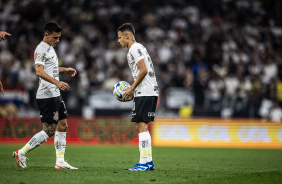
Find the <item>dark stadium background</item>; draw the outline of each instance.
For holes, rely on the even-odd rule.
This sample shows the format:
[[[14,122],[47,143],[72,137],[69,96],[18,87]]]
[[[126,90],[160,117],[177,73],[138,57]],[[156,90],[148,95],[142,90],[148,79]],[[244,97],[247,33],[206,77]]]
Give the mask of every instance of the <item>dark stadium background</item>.
[[[60,76],[61,80],[68,82],[71,86],[71,91],[62,93],[68,107],[69,114],[79,116],[83,114],[82,109],[93,109],[97,115],[119,115],[123,113],[122,107],[129,111],[132,106],[120,107],[110,95],[114,83],[120,80],[124,80],[132,83],[132,78],[125,58],[126,50],[120,48],[117,42],[116,30],[119,25],[126,22],[132,22],[136,29],[136,40],[146,46],[152,58],[156,72],[160,90],[160,99],[157,115],[162,116],[178,116],[178,110],[187,104],[192,107],[194,116],[222,116],[259,118],[263,100],[268,100],[272,103],[278,102],[281,108],[282,97],[281,92],[282,63],[281,56],[281,2],[272,0],[239,1],[225,0],[199,0],[191,1],[175,0],[141,1],[137,0],[131,1],[116,0],[106,1],[65,1],[61,0],[51,1],[17,1],[1,0],[0,5],[0,28],[14,35],[0,42],[0,71],[1,79],[7,94],[0,97],[1,107],[1,116],[8,116],[9,110],[5,106],[11,106],[12,111],[20,116],[36,117],[38,113],[35,98],[38,81],[34,71],[33,56],[35,47],[43,38],[42,28],[47,21],[55,21],[63,27],[62,37],[56,49],[60,60],[60,65],[74,67],[78,72],[78,76],[73,79],[65,75]],[[229,75],[233,75],[232,80],[238,81],[237,87],[229,94],[224,90],[225,84],[214,97],[208,84],[215,78],[226,82],[230,81]],[[110,103],[105,104],[94,100],[102,98]],[[103,89],[108,95],[96,94]]]

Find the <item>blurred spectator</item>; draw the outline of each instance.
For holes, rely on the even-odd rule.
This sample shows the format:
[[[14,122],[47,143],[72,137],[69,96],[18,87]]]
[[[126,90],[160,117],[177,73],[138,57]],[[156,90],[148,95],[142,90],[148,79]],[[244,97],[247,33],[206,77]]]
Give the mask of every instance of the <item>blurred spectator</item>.
[[[237,100],[236,98],[235,111],[238,112],[244,110],[246,112],[249,99],[250,94],[252,87],[252,85],[250,79],[246,76],[242,77],[241,78],[238,93]]]
[[[279,106],[278,102],[275,102],[274,101],[273,106],[270,111],[269,116],[270,121],[274,122],[278,122],[281,123],[282,121],[282,110]]]
[[[191,117],[193,111],[193,107],[191,105],[187,104],[183,105],[179,110],[179,116],[184,119],[187,118]]]
[[[201,107],[203,106],[205,99],[205,93],[204,93],[206,89],[208,80],[209,78],[209,73],[205,70],[199,70],[198,76],[195,80],[194,82],[194,86],[195,102],[196,106]]]
[[[269,56],[267,59],[266,57],[265,63],[263,67],[263,72],[262,70],[263,74],[262,79],[263,84],[268,85],[266,84],[270,84],[272,78],[273,79],[276,75],[277,77],[278,71],[278,70],[277,66]]]
[[[276,98],[278,102],[280,107],[282,107],[282,83],[281,79],[277,78],[276,87]]]
[[[223,108],[228,108],[233,110],[236,102],[236,100],[238,96],[239,85],[240,85],[238,78],[232,73],[229,73],[224,79],[224,86],[223,103],[222,101]]]
[[[261,105],[259,109],[259,114],[264,122],[267,118],[268,119],[270,112],[271,109],[273,104],[271,100],[267,98],[264,98],[261,103]]]
[[[217,111],[219,112],[221,108],[221,103],[224,86],[224,83],[216,73],[214,73],[208,83],[208,86],[206,94],[206,99],[208,107],[215,111]]]
[[[0,54],[0,64],[4,66],[9,64],[11,63],[13,59],[13,55],[8,49],[5,45],[4,48],[3,46]]]

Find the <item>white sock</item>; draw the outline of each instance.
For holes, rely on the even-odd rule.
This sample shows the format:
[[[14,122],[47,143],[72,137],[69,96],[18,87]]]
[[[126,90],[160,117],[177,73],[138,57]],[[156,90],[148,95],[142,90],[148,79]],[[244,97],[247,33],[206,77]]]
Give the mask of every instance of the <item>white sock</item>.
[[[138,134],[139,136],[139,147],[140,155],[140,159],[139,163],[144,164],[148,163],[147,162],[148,154],[148,139],[147,132],[143,132]]]
[[[49,137],[44,130],[43,130],[39,132],[33,136],[30,140],[23,148],[19,150],[20,154],[26,155],[29,152],[35,148],[41,145],[43,142],[48,140],[49,138]]]
[[[65,161],[64,160],[64,156],[66,144],[66,132],[60,132],[56,131],[55,134],[54,139],[54,143],[56,151],[56,163],[61,162]]]
[[[147,162],[151,162],[152,160],[152,151],[151,140],[151,136],[149,132],[150,131],[147,131],[148,143],[148,155]]]

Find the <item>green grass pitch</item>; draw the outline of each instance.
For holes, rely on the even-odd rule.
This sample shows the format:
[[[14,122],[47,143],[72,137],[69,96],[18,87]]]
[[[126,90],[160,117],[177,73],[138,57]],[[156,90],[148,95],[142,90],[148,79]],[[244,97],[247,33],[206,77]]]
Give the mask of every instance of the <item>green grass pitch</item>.
[[[24,145],[0,145],[0,184],[33,184],[56,183],[60,184],[101,183],[121,183],[126,184],[131,183],[138,184],[153,183],[151,184],[164,183],[183,183],[187,184],[196,183],[202,184],[209,183],[237,183],[256,184],[260,183],[264,184],[273,183],[282,183],[282,150],[244,149],[227,149],[205,148],[185,148],[163,147],[153,147],[153,158],[155,165],[155,171],[135,172],[128,172],[123,169],[134,166],[139,160],[139,152],[137,146],[83,146],[67,145],[65,159],[72,165],[79,168],[79,170],[55,170],[55,150],[53,145],[42,145],[28,154],[27,169],[22,169],[17,166],[15,159],[11,156],[13,151]]]

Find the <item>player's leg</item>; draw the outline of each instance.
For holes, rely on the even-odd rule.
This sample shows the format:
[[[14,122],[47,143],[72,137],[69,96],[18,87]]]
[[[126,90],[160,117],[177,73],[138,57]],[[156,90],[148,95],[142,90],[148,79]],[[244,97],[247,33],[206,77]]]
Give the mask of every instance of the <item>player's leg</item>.
[[[67,122],[67,110],[64,102],[62,98],[60,97],[58,98],[59,102],[59,120],[57,125],[54,139],[54,143],[56,152],[56,161],[55,168],[58,169],[64,169],[62,168],[69,169],[78,169],[68,164],[64,159],[65,150],[66,146],[66,137],[68,125]]]
[[[154,111],[152,111],[152,110],[154,106],[154,98],[150,97],[135,97],[133,103],[132,120],[130,121],[135,122],[136,122],[137,126],[138,133],[139,139],[139,146],[140,156],[139,163],[133,167],[125,170],[128,171],[137,171],[154,170],[154,166],[153,164],[151,154],[152,156],[151,147],[151,141],[150,139],[151,137],[148,130],[148,123],[152,120],[151,116],[154,116]],[[149,167],[148,163],[151,163],[151,167]],[[150,158],[149,156],[150,153]],[[149,162],[147,161],[150,160]]]
[[[139,133],[139,145],[140,155],[140,159],[139,163],[145,164],[144,163],[148,164],[149,170],[154,170],[154,165],[152,159],[152,151],[151,140],[151,136],[148,129],[148,123],[143,122],[139,122],[138,124],[137,122],[137,129]]]
[[[141,164],[145,164],[147,163],[148,155],[148,146],[149,142],[148,137],[148,124],[144,122],[137,122],[137,127],[139,139],[139,146],[140,156],[139,163]]]
[[[26,145],[21,149],[14,152],[13,155],[17,160],[19,167],[23,168],[27,168],[25,163],[26,159],[26,154],[32,150],[40,145],[50,137],[52,137],[55,133],[56,127],[58,120],[58,116],[56,102],[55,98],[48,98],[46,99],[37,99],[37,104],[40,111],[40,115],[41,121],[43,125],[43,130],[34,135]]]
[[[148,143],[148,152],[147,163],[149,167],[149,170],[154,170],[154,166],[152,156],[152,145],[151,136],[149,132],[150,131],[147,131]]]
[[[34,135],[24,147],[20,149],[13,152],[13,155],[16,159],[19,167],[24,168],[26,168],[26,154],[30,152],[32,150],[39,146],[50,137],[54,135],[55,131],[56,125],[55,123],[50,124],[48,123],[43,123],[43,130]]]
[[[154,170],[154,165],[152,157],[152,141],[151,136],[149,131],[147,131],[148,143],[148,152],[147,165],[149,166],[149,170]],[[148,114],[150,121],[151,122],[155,121],[154,120],[156,108],[158,100],[158,97],[154,96],[155,97],[149,97],[151,98],[150,101],[152,102],[151,105],[151,109],[149,113]]]
[[[54,139],[54,143],[56,151],[56,160],[55,169],[79,169],[77,168],[72,166],[67,163],[64,159],[65,150],[66,144],[66,133],[68,125],[67,124],[67,120],[65,119],[59,121],[57,126],[55,135]]]
[[[63,162],[64,160],[65,149],[66,143],[66,138],[67,124],[67,120],[65,119],[59,121],[57,126],[56,129],[54,140],[54,143],[56,151],[56,163],[59,162]]]
[[[131,168],[125,169],[127,171],[145,171],[149,170],[148,163],[147,165],[148,155],[148,147],[149,143],[148,136],[148,123],[144,122],[136,122],[136,127],[138,132],[139,142],[139,150],[140,156],[139,163],[135,165],[135,166]]]

